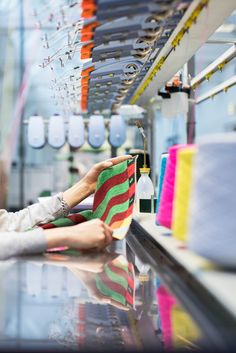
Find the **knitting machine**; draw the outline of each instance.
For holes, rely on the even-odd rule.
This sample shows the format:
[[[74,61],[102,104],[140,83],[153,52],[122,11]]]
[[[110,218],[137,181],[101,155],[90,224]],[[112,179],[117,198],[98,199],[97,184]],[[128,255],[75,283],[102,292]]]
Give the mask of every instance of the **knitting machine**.
[[[35,15],[39,25],[44,33],[43,42],[48,54],[41,64],[43,68],[50,67],[55,73],[55,78],[52,83],[55,100],[61,103],[64,109],[80,112],[94,113],[95,111],[116,113],[118,108],[123,104],[128,104],[138,86],[150,68],[157,55],[166,43],[192,1],[188,0],[148,0],[144,2],[140,0],[89,0],[75,1],[67,0],[56,2],[52,1],[39,11],[35,7]],[[50,33],[46,33],[43,28],[50,23]],[[51,29],[55,27],[55,32]]]
[[[45,70],[49,69],[53,76],[51,84],[52,97],[64,117],[51,117],[48,122],[48,142],[52,147],[61,148],[67,139],[71,147],[78,148],[82,146],[85,140],[85,128],[88,128],[88,143],[93,148],[100,148],[105,141],[105,129],[109,129],[109,143],[116,148],[121,146],[126,138],[125,133],[126,127],[123,118],[128,116],[127,121],[135,126],[137,107],[146,110],[151,127],[151,108],[156,101],[161,102],[162,116],[171,117],[181,114],[188,115],[191,90],[197,87],[188,72],[187,62],[231,13],[235,6],[235,0],[229,0],[223,7],[220,0],[136,0],[70,0],[50,1],[40,0],[40,6],[35,6],[34,13],[38,26],[41,30],[43,46],[46,52],[40,66]],[[32,118],[34,137],[29,137],[29,144],[36,149],[45,145],[45,132],[41,121]],[[176,139],[169,142],[176,143]],[[215,7],[221,10],[216,12]]]

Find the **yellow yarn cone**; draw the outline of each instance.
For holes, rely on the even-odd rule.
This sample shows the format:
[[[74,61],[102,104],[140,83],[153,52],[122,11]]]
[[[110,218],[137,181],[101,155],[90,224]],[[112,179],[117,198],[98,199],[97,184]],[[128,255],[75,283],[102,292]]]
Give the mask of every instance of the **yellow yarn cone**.
[[[174,199],[173,208],[172,231],[173,235],[178,239],[182,241],[186,241],[186,237],[188,225],[189,205],[190,194],[192,182],[192,168],[194,157],[196,153],[196,146],[190,145],[179,150],[177,154],[177,158],[176,175],[175,184]]]

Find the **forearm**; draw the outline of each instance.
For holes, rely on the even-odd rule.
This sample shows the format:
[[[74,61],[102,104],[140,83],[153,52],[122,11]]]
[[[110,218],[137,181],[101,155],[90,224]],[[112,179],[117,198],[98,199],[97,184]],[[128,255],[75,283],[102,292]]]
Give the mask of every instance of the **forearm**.
[[[64,210],[61,203],[62,198],[62,194],[58,194],[38,203],[36,203],[20,211],[13,213],[8,213],[7,211],[3,210],[0,211],[0,231],[16,231],[18,232],[27,230],[34,227],[40,223],[46,223],[52,221],[57,218],[64,216]]]
[[[0,260],[13,256],[25,254],[41,253],[49,249],[61,247],[63,246],[74,249],[86,249],[101,250],[103,249],[112,242],[112,230],[100,220],[93,220],[74,226],[53,228],[51,229],[46,229],[38,228],[31,231],[23,232],[4,232],[0,233]]]
[[[93,193],[93,190],[89,184],[83,181],[80,181],[67,190],[63,192],[63,198],[70,208],[72,208],[82,201],[87,197]]]
[[[38,228],[31,231],[23,232],[0,232],[0,261],[11,257],[16,256],[27,254],[43,253],[45,251],[52,248],[64,246],[69,246],[69,240],[68,233],[70,233],[70,229],[66,227],[59,228],[44,230],[42,228]]]
[[[11,257],[21,255],[28,254],[41,253],[45,251],[47,247],[46,238],[43,230],[40,228],[32,231],[19,233],[20,232],[4,232],[0,234],[0,260],[4,260]]]
[[[68,235],[68,227],[58,227],[60,228],[55,228],[44,230],[45,239],[46,241],[46,245],[47,249],[51,249],[59,247],[69,246]]]
[[[69,246],[69,238],[68,233],[71,233],[70,228],[66,227],[59,228],[44,230],[42,228],[38,228],[31,231],[23,232],[0,232],[0,261],[11,257],[16,256],[27,254],[41,253],[49,249],[57,247],[65,246]]]

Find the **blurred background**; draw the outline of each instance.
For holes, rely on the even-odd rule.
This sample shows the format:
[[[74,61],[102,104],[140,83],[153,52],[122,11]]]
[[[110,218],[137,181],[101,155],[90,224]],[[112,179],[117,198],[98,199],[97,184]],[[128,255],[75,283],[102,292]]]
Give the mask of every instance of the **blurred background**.
[[[62,71],[60,65],[42,67],[42,63],[48,54],[45,48],[45,32],[48,37],[57,31],[55,21],[48,19],[54,15],[55,9],[55,3],[42,0],[1,0],[0,5],[0,158],[1,182],[1,208],[6,207],[10,210],[16,210],[36,201],[40,195],[45,195],[65,189],[83,176],[94,163],[114,155],[143,149],[142,139],[133,121],[134,117],[124,117],[126,128],[125,142],[117,148],[111,145],[108,140],[109,130],[106,126],[106,137],[103,144],[97,149],[88,144],[86,135],[84,145],[75,150],[66,142],[63,147],[56,149],[47,144],[41,149],[32,148],[27,141],[28,118],[35,114],[42,116],[46,120],[54,114],[61,114],[66,120],[71,114],[76,113],[76,109],[67,106],[59,99],[55,99],[55,93],[51,86],[56,75]],[[179,114],[170,118],[163,117],[159,104],[154,101],[141,115],[143,123],[149,132],[155,121],[155,128],[150,136],[148,149],[151,156],[155,156],[155,162],[153,166],[153,179],[156,184],[158,166],[160,154],[167,150],[170,145],[187,141],[187,119],[191,119],[196,122],[191,125],[197,142],[200,136],[210,132],[231,131],[236,129],[236,104],[235,99],[236,89],[234,85],[227,93],[223,92],[212,99],[196,105],[190,103],[190,118],[185,114]],[[192,76],[197,74],[213,61],[235,42],[236,36],[236,12],[233,12],[201,48],[197,51],[188,64]],[[236,73],[236,63],[233,59],[223,70],[214,74],[210,80],[203,83],[192,93],[198,97],[221,82],[225,81]],[[56,52],[60,45],[55,39],[53,51]],[[62,0],[57,2],[57,6],[67,2]]]

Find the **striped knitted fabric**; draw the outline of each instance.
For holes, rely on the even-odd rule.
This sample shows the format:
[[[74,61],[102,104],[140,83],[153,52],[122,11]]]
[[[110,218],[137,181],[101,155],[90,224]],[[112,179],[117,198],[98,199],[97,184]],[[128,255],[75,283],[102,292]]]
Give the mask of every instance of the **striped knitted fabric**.
[[[123,239],[128,231],[132,218],[135,194],[135,160],[132,159],[113,166],[101,172],[98,178],[94,197],[94,201],[92,210],[88,210],[62,218],[60,218],[52,222],[45,224],[41,224],[40,227],[47,229],[58,227],[72,226],[92,219],[100,218],[113,229],[113,237],[117,239]]]
[[[121,239],[126,235],[132,219],[133,209],[135,194],[135,160],[128,160],[103,171],[99,176],[94,197],[93,212],[92,218],[100,218],[114,230],[113,237]]]
[[[113,301],[123,305],[124,306],[130,308],[134,308],[135,304],[135,297],[134,274],[134,269],[133,264],[129,262],[121,255],[120,256],[106,264],[104,267],[103,272],[95,274],[96,287],[100,294],[113,300]]]

